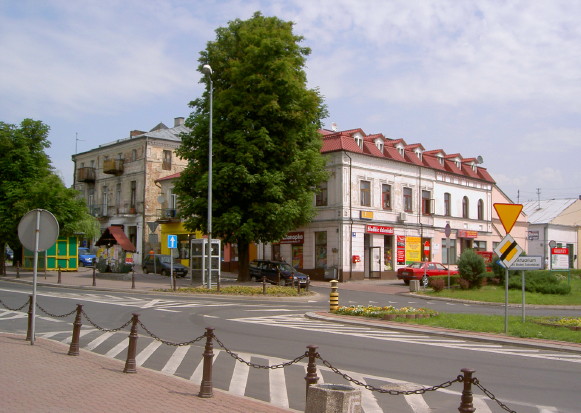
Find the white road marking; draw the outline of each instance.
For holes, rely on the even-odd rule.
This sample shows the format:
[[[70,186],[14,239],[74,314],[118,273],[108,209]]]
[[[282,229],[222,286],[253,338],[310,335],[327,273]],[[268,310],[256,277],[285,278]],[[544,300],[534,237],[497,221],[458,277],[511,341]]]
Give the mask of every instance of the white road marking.
[[[137,366],[141,366],[155,351],[162,343],[159,341],[153,341],[135,357],[135,361]]]
[[[242,396],[244,395],[248,378],[250,368],[247,364],[237,361],[236,362],[230,383],[228,391],[234,394]],[[250,360],[251,355],[244,353],[237,353],[239,357],[246,360]]]
[[[178,346],[166,364],[161,371],[165,373],[173,375],[182,362],[190,347],[188,346]]]

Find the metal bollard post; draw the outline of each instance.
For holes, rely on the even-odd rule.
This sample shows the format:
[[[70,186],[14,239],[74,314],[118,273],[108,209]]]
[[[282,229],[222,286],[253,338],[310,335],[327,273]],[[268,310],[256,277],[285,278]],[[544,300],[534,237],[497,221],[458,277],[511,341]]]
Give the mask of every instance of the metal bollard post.
[[[308,397],[308,390],[311,385],[317,384],[318,380],[316,364],[317,350],[318,346],[314,345],[307,346],[308,350],[308,356],[307,375],[305,376],[306,386],[306,397]]]
[[[92,286],[96,286],[96,265],[94,265],[93,268],[93,273],[92,275],[93,279]]]
[[[33,296],[29,294],[29,298],[28,319],[28,326],[27,330],[26,341],[31,341],[32,339],[32,329],[33,309]]]
[[[139,315],[133,312],[132,321],[132,325],[129,337],[129,341],[128,352],[125,367],[123,371],[125,373],[136,373],[136,363],[135,359],[136,355],[137,339],[138,338],[137,329],[138,319]]]
[[[19,264],[21,263],[17,262],[16,267],[16,278],[20,278],[20,266]]]
[[[59,265],[58,270],[58,276],[57,283],[60,284],[61,284],[61,268]]]
[[[307,293],[309,291],[310,283],[310,276],[307,276],[307,282],[306,289]]]
[[[73,356],[79,356],[79,342],[80,332],[82,325],[81,317],[83,305],[77,303],[77,307],[75,319],[73,325],[74,326],[73,331],[72,339],[69,350],[68,355]]]
[[[264,275],[262,279],[263,295],[266,295],[266,278]]]
[[[339,304],[338,282],[337,280],[332,280],[330,281],[331,285],[331,290],[329,304],[330,302],[330,311],[338,310]]]
[[[205,398],[209,398],[213,397],[212,370],[213,360],[214,356],[213,351],[213,342],[214,333],[213,335],[214,328],[207,326],[205,336],[206,334],[206,342],[205,349],[203,355],[204,360],[203,363],[203,375],[200,387],[200,391],[197,397]]]
[[[297,292],[300,296],[300,287],[301,289],[300,285],[300,281],[301,280],[297,279]]]
[[[132,280],[132,284],[131,288],[134,289],[135,289],[135,273],[133,267],[132,269],[132,274],[131,278]]]
[[[463,374],[464,372],[463,381],[464,385],[461,398],[461,404],[458,410],[461,413],[472,413],[476,411],[473,405],[473,396],[471,387],[473,382],[472,374],[476,371],[472,369],[465,368],[461,370]]]

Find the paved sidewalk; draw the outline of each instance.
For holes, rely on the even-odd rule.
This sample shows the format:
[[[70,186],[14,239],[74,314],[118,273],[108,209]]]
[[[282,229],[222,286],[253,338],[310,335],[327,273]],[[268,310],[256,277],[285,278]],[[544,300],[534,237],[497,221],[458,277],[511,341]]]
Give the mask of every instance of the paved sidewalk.
[[[38,338],[32,346],[24,336],[0,333],[0,347],[2,351],[0,362],[2,381],[0,388],[1,411],[6,413],[27,412],[59,413],[66,412],[169,412],[272,413],[293,412],[254,399],[233,395],[215,388],[212,398],[198,398],[199,385],[188,380],[139,367],[136,374],[123,373],[124,363],[81,349],[79,356],[68,356],[68,345]]]

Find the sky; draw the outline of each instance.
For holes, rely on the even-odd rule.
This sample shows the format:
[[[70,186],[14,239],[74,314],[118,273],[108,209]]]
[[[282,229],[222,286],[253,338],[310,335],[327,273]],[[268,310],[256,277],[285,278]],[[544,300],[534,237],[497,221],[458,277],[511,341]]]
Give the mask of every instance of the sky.
[[[324,124],[329,130],[334,122],[339,130],[361,128],[366,134],[381,133],[388,138],[403,139],[407,144],[421,143],[426,150],[439,149],[468,158],[479,156],[501,190],[515,203],[541,199],[578,198],[581,194],[581,1],[559,0],[145,0],[0,0],[0,121],[16,125],[26,118],[40,120],[50,127],[48,156],[67,186],[72,185],[74,166],[70,156],[128,136],[131,130],[150,130],[161,121],[171,128],[175,117],[188,117],[191,111],[187,103],[203,94],[202,74],[197,71],[199,54],[215,36],[215,30],[233,20],[250,18],[255,11],[295,23],[294,31],[312,51],[305,68],[310,88],[319,88],[330,113]]]

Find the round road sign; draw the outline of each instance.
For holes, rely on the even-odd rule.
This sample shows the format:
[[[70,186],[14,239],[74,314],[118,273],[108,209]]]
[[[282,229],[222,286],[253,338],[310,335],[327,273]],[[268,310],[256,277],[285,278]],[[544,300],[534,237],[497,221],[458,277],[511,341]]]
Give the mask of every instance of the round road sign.
[[[38,251],[43,251],[47,249],[55,243],[59,234],[59,224],[53,214],[46,210],[40,209],[36,209],[30,211],[21,218],[18,227],[18,235],[23,246],[34,252],[36,248],[36,234],[38,230]]]

